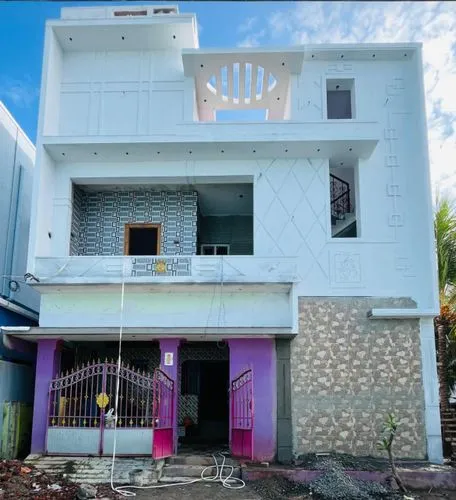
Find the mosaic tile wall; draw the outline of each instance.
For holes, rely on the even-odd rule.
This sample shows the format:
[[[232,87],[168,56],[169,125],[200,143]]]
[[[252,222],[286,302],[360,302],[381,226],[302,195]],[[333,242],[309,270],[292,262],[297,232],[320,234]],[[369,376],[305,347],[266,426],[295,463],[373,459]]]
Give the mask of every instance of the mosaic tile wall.
[[[191,276],[191,258],[187,257],[181,257],[169,258],[165,260],[160,256],[158,257],[136,257],[132,258],[132,267],[131,276],[134,277],[167,276]]]
[[[73,204],[72,235],[70,245],[70,255],[124,255],[124,224],[129,223],[162,223],[161,246],[161,255],[196,255],[197,227],[197,191],[176,191],[172,192],[147,190],[135,191],[116,191],[86,192],[74,185]]]
[[[62,370],[69,370],[83,363],[89,364],[99,359],[117,362],[118,352],[119,347],[117,342],[109,341],[107,342],[79,342],[75,343],[74,354],[74,358],[62,359]],[[122,360],[124,364],[128,364],[132,367],[143,370],[147,373],[152,374],[155,368],[158,368],[160,364],[160,355],[161,353],[158,342],[133,342],[125,341],[122,345]]]
[[[424,458],[426,450],[424,414],[424,394],[422,381],[419,320],[414,319],[402,320],[372,320],[367,317],[368,310],[375,308],[412,308],[417,306],[411,299],[404,298],[340,297],[321,298],[299,297],[299,334],[291,343],[292,416],[293,424],[294,451],[296,455],[312,452],[338,451],[360,456],[385,456],[376,447],[387,413],[394,412],[400,425],[394,445],[395,453],[397,457],[420,459]]]
[[[79,255],[79,247],[82,227],[81,220],[83,213],[83,208],[84,198],[83,191],[75,185],[73,185],[73,203],[71,231],[70,244],[70,255]]]

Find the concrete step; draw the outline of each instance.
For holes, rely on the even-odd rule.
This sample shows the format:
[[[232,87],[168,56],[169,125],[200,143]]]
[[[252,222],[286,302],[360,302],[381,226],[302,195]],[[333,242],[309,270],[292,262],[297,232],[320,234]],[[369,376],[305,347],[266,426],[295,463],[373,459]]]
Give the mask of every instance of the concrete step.
[[[162,476],[158,482],[161,483],[173,484],[178,483],[187,483],[199,481],[198,478],[182,477],[168,477]],[[227,482],[229,484],[235,484],[237,483],[236,479],[228,479]],[[211,481],[207,481],[208,484]]]
[[[169,457],[167,460],[167,464],[172,465],[192,465],[207,466],[215,464],[213,456],[193,455],[176,455],[178,456]],[[225,460],[225,465],[239,466],[239,462],[227,456]],[[223,458],[220,456],[216,456],[217,462],[221,465]]]
[[[200,478],[203,471],[205,477],[215,476],[217,472],[217,468],[214,466],[186,465],[165,465],[162,471],[161,481],[165,478],[177,478],[181,477],[190,478]],[[241,471],[240,467],[235,467],[232,476],[239,478],[241,475]],[[229,475],[231,471],[230,466],[223,469],[223,476],[225,477]]]
[[[60,474],[64,474],[66,478],[77,483],[84,483],[97,484],[110,483],[112,459],[111,457],[53,457],[45,456],[39,457],[31,455],[24,462],[29,464],[46,473],[54,475]],[[156,464],[152,458],[132,458],[116,457],[114,469],[114,482],[117,484],[130,484],[130,472],[136,469],[147,470],[155,470]]]

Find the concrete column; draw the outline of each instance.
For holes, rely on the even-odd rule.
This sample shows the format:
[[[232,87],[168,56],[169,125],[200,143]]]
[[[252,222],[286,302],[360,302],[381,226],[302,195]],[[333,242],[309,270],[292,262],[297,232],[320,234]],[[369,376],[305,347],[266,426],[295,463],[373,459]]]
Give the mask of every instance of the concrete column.
[[[436,357],[433,318],[422,318],[420,321],[420,336],[422,371],[422,377],[424,390],[425,410],[425,422],[427,442],[427,450],[428,460],[432,463],[443,464],[443,455],[440,416],[439,397],[439,393]]]
[[[252,368],[253,376],[253,389],[254,405],[253,452],[255,461],[273,461],[276,453],[277,423],[277,397],[276,374],[276,352],[274,339],[228,339],[230,354],[230,381],[247,368]],[[231,420],[230,422],[230,433],[231,431]]]
[[[47,425],[49,390],[50,381],[56,376],[60,368],[60,362],[62,341],[53,339],[39,339],[38,343],[36,367],[36,373],[34,399],[34,406],[32,430],[32,434],[31,453],[38,454],[44,453],[46,448],[45,444]]]
[[[52,256],[60,257],[69,255],[70,251],[71,219],[72,220],[72,198],[54,198],[53,207],[52,239],[51,250],[52,248]]]
[[[291,371],[290,364],[291,352],[290,339],[276,339],[277,369],[277,458],[279,462],[286,463],[290,463],[293,457],[292,428],[291,391]]]
[[[163,339],[159,340],[161,353],[160,362],[160,367],[174,382],[174,403],[173,401],[174,427],[173,437],[174,445],[174,453],[177,453],[177,443],[178,433],[177,435],[178,417],[177,413],[178,407],[177,403],[178,401],[179,382],[177,378],[178,376],[179,352],[180,339]],[[173,363],[172,365],[165,365],[165,359],[166,353],[172,353]]]

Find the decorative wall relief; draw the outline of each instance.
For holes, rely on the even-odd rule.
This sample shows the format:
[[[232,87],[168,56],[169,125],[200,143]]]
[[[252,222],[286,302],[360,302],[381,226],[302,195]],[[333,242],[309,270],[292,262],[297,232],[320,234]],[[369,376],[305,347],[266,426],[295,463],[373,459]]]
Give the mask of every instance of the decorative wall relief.
[[[361,256],[359,253],[343,252],[336,252],[331,255],[331,265],[332,271],[331,276],[333,285],[361,285],[362,276],[361,273]]]
[[[410,261],[407,257],[397,257],[396,260],[396,269],[402,276],[406,278],[411,277],[415,277],[416,275],[413,269],[413,267]]]
[[[165,259],[158,257],[136,257],[132,259],[132,264],[131,277],[138,277],[163,276],[191,276],[191,258],[187,257],[177,257]]]
[[[340,73],[349,72],[353,71],[353,65],[350,63],[343,62],[339,62],[337,63],[333,63],[328,65],[326,73]]]

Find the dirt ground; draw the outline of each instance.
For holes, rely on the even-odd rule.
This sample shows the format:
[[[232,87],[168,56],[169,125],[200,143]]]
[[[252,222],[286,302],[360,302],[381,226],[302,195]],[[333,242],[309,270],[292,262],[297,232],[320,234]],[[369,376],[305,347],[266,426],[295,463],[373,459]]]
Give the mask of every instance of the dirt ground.
[[[282,494],[269,490],[265,496],[256,491],[251,483],[241,490],[229,490],[223,487],[219,484],[206,484],[198,483],[187,486],[148,490],[138,490],[136,499],[141,500],[232,500],[281,500],[285,498],[292,500],[315,500],[316,497],[308,494],[300,495],[295,492],[285,492],[286,496],[282,496]],[[456,500],[456,491],[446,491],[432,492],[412,492],[407,496],[416,500]],[[116,497],[107,495],[103,498],[109,498],[113,499]],[[265,484],[266,489],[270,487],[270,484]]]
[[[178,486],[148,489],[132,489],[136,494],[136,499],[141,500],[153,499],[158,500],[253,500],[315,500],[322,497],[310,493],[308,486],[293,483],[282,477],[273,477],[248,483],[244,489],[227,489],[220,484],[196,483],[183,486]],[[77,496],[78,485],[67,482],[64,478],[45,474],[34,468],[26,466],[21,461],[0,461],[0,500],[76,500]],[[408,498],[418,500],[456,500],[456,491],[432,491],[426,492],[410,492]],[[116,500],[126,498],[113,492],[109,485],[102,485],[97,487],[97,498],[105,500]],[[327,481],[332,491],[340,492],[341,488],[347,487],[342,477],[336,476]],[[403,498],[394,491],[384,495],[368,497],[374,499],[397,500]],[[342,497],[346,499],[351,499],[351,495]]]
[[[261,497],[249,486],[240,490],[232,490],[224,488],[221,484],[209,484],[197,483],[187,486],[181,486],[155,489],[151,491],[146,490],[138,491],[136,499],[141,500],[157,499],[164,500],[185,500],[189,499],[196,500],[196,499],[207,500],[261,500]]]

